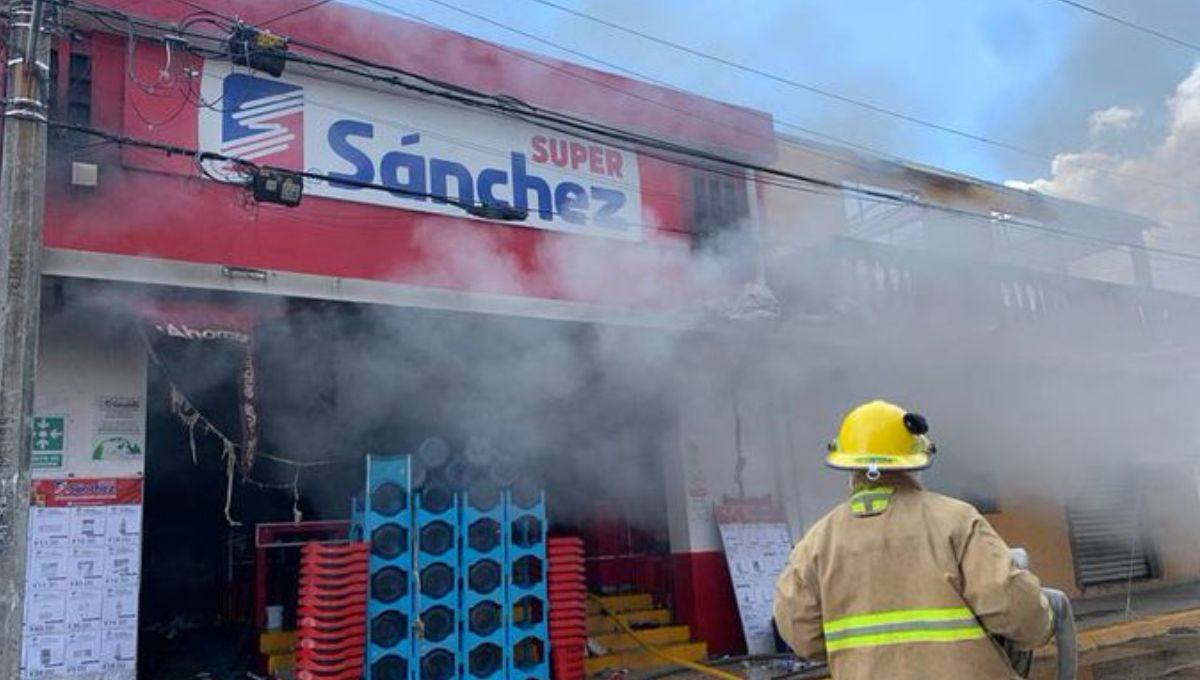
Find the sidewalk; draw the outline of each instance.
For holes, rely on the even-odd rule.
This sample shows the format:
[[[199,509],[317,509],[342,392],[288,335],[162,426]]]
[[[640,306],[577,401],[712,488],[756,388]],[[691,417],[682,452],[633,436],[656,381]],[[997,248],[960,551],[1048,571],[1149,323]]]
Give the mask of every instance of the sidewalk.
[[[1200,582],[1134,593],[1130,599],[1124,594],[1073,601],[1077,629],[1078,651],[1084,654],[1142,639],[1163,636],[1173,633],[1200,631]],[[1053,646],[1040,651],[1038,657],[1053,655]]]
[[[1089,629],[1146,617],[1192,609],[1200,609],[1200,583],[1191,583],[1181,585],[1155,589],[1133,594],[1128,600],[1124,593],[1097,598],[1072,600],[1078,629]]]

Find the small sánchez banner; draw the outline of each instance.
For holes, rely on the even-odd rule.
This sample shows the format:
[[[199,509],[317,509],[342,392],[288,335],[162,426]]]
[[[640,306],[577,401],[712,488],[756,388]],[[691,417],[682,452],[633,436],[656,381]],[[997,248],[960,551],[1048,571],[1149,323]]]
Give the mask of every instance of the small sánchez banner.
[[[38,507],[63,507],[129,505],[141,505],[143,498],[143,480],[139,478],[71,478],[69,479],[41,479],[33,481],[31,504]]]

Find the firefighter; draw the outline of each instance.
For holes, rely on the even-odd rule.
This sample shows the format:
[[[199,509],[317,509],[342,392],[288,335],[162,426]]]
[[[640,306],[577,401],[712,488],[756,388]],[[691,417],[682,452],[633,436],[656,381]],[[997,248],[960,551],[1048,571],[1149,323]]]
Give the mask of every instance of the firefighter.
[[[794,549],[776,585],[774,616],[780,635],[798,655],[811,661],[827,661],[834,680],[1008,680],[1018,677],[993,636],[1003,638],[1020,648],[1031,649],[1047,643],[1053,635],[1053,614],[1035,576],[1013,565],[1008,548],[980,513],[967,503],[924,490],[915,473],[930,466],[936,449],[927,437],[927,420],[887,402],[874,401],[855,408],[845,419],[837,439],[829,445],[828,465],[852,472],[851,496],[814,525]]]

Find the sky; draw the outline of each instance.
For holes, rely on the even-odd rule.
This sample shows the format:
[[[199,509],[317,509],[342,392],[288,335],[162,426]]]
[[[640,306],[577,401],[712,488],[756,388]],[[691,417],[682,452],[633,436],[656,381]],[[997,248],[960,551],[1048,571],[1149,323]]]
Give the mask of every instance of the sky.
[[[793,124],[890,154],[996,181],[1046,176],[1053,155],[1090,146],[1089,115],[1114,106],[1141,112],[1137,125],[1149,138],[1166,123],[1165,100],[1192,69],[1200,54],[1109,22],[1054,0],[722,0],[552,0],[559,4],[733,61],[928,121],[1034,151],[1033,155],[1021,154],[886,116],[705,60],[527,0],[347,0],[381,12],[384,5],[459,32],[584,64],[585,59],[456,10],[460,9],[690,91],[772,113],[781,132],[804,135]],[[1091,5],[1147,27],[1200,43],[1200,4],[1191,0],[1087,0]],[[1136,149],[1138,140],[1125,138],[1120,143]]]

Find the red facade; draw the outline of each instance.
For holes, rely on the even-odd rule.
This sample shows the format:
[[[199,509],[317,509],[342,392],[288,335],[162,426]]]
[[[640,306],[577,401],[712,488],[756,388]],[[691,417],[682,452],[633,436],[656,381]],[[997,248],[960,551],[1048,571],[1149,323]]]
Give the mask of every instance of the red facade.
[[[142,149],[99,145],[52,154],[45,244],[52,248],[473,291],[599,302],[661,304],[663,289],[676,289],[687,277],[695,168],[638,154],[643,222],[654,225],[635,241],[600,238],[310,196],[297,208],[252,204],[243,189],[201,179],[193,159]],[[332,3],[270,25],[277,33],[485,92],[507,94],[534,105],[726,155],[762,162],[770,158],[774,148],[771,120],[767,115],[496,46],[464,36]],[[146,88],[164,67],[164,46],[145,40],[128,60],[126,37],[94,27],[71,45],[59,45],[60,63],[66,63],[70,51],[91,54],[91,126],[133,138],[197,148],[198,105],[177,88]],[[239,17],[251,24],[294,8],[291,0],[207,0],[201,3],[218,14]],[[108,7],[160,21],[178,22],[194,11],[182,3],[165,0],[108,0]],[[71,188],[67,159],[100,165],[98,188]],[[175,53],[172,68],[177,73],[202,66],[198,57]]]

